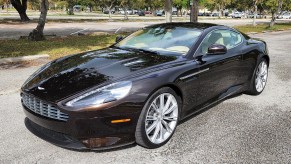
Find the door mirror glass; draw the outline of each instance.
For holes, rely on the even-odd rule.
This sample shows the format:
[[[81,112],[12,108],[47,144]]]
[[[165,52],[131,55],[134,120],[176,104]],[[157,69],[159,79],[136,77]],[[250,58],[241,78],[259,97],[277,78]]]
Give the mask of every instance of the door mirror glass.
[[[115,41],[116,43],[120,42],[123,38],[123,36],[117,36]]]
[[[227,53],[227,49],[226,46],[219,44],[214,44],[208,47],[208,54],[211,55],[221,55]]]

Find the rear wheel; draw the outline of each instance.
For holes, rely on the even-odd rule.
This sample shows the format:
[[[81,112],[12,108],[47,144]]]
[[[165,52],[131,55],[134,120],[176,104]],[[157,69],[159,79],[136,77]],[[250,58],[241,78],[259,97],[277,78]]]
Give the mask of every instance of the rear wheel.
[[[263,92],[264,89],[266,85],[268,76],[268,65],[266,59],[262,58],[257,66],[255,70],[255,74],[252,80],[252,82],[250,88],[250,94],[254,95],[258,95]]]
[[[170,88],[166,87],[160,89],[153,94],[148,100],[143,109],[138,122],[135,135],[136,137],[136,142],[140,145],[147,148],[156,148],[161,146],[167,143],[172,136],[176,128],[179,118],[179,111],[181,104],[181,98]]]

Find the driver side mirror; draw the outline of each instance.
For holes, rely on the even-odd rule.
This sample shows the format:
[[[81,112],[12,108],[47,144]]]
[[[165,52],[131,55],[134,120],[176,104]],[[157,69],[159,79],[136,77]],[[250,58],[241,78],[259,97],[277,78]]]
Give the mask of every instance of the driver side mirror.
[[[213,55],[221,55],[227,53],[227,48],[223,45],[218,44],[215,44],[211,45],[208,49],[208,53],[206,54]]]
[[[123,36],[117,36],[115,40],[116,43],[120,42],[123,38]]]

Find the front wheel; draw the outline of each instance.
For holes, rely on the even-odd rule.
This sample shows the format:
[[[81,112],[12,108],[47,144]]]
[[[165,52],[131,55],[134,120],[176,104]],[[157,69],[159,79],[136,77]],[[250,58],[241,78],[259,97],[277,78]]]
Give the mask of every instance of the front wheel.
[[[252,78],[252,82],[250,88],[250,94],[254,95],[258,95],[262,93],[266,85],[268,76],[268,65],[266,59],[262,58],[256,68],[255,71],[254,77]]]
[[[147,148],[157,148],[167,143],[172,136],[176,128],[179,118],[180,109],[181,103],[181,98],[170,88],[166,87],[160,89],[153,94],[148,100],[143,109],[139,118],[138,124],[137,124],[135,136],[136,136],[136,142],[140,145]]]

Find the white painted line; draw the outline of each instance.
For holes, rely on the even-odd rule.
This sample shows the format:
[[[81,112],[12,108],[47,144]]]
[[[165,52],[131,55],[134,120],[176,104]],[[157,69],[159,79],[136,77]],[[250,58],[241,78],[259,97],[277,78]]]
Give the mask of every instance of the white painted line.
[[[80,30],[76,32],[69,34],[72,35],[77,34],[78,33],[89,29],[90,28],[86,28],[81,30]]]
[[[116,33],[123,27],[119,27],[115,32]]]

